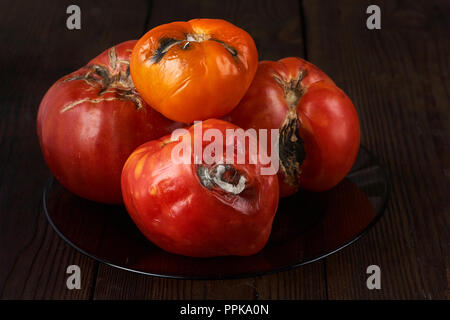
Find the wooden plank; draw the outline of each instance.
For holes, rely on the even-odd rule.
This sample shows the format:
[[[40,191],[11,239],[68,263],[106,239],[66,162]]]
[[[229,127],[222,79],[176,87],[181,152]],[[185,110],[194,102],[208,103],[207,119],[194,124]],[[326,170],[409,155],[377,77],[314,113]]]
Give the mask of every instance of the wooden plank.
[[[123,300],[130,299],[134,300],[151,299],[184,299],[193,300],[206,299],[211,300],[232,299],[322,299],[326,298],[322,261],[298,268],[294,270],[253,278],[207,281],[209,280],[185,280],[167,279],[135,274],[105,265],[100,265],[96,286],[95,299],[112,299]]]
[[[119,300],[135,299],[139,300],[146,299],[168,299],[172,300],[183,299],[251,299],[255,296],[254,279],[247,279],[216,281],[167,279],[136,274],[121,270],[105,265],[100,265],[95,295],[95,299],[121,299]]]
[[[144,29],[148,5],[147,1],[132,1],[126,5],[106,3],[95,4],[90,1],[76,1],[81,9],[81,31],[69,31],[66,27],[66,8],[74,2],[53,0],[47,3],[6,1],[0,14],[0,29],[9,31],[0,33],[0,52],[2,63],[0,109],[0,257],[0,297],[4,299],[19,298],[87,299],[91,297],[96,269],[96,262],[76,252],[63,242],[48,225],[41,209],[41,196],[43,185],[50,174],[44,162],[37,140],[35,122],[39,102],[52,83],[62,76],[82,66],[99,53],[116,43],[138,37]],[[82,273],[82,290],[66,290],[66,267],[72,264],[80,265]]]
[[[449,205],[448,201],[450,156],[448,141],[450,136],[450,114],[448,105],[450,88],[449,73],[449,42],[450,26],[446,19],[450,13],[449,1],[422,1],[418,2],[390,1],[375,1],[381,8],[381,30],[367,30],[366,25],[366,8],[374,1],[316,1],[304,0],[306,22],[308,58],[328,73],[353,100],[360,116],[362,132],[362,143],[370,148],[384,163],[391,180],[391,199],[385,216],[379,225],[371,231],[367,237],[326,261],[328,292],[329,299],[445,299],[448,283],[447,274],[449,266]],[[368,290],[366,286],[366,267],[373,264],[381,266],[382,290]]]
[[[271,298],[290,299],[304,298],[317,299],[326,297],[324,281],[323,263],[319,262],[295,270],[262,277],[221,281],[194,281],[163,279],[130,274],[105,265],[100,265],[95,295],[95,299],[106,299],[110,298],[119,299],[267,299]],[[210,1],[158,1],[153,3],[148,29],[164,23],[175,21],[184,21],[195,18],[220,18],[225,19],[246,30],[254,37],[258,50],[260,59],[279,59],[286,56],[302,56],[304,52],[300,22],[300,8],[297,1],[284,1],[282,5],[275,1],[265,1],[256,2],[238,1],[228,1],[219,3]]]

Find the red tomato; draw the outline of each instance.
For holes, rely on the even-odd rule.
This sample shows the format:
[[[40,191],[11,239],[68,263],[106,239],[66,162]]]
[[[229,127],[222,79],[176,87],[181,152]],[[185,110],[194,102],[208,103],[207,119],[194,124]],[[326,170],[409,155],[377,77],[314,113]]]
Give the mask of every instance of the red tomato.
[[[75,194],[91,200],[108,203],[122,203],[120,183],[121,170],[127,158],[136,147],[145,142],[167,134],[180,125],[165,118],[146,104],[135,90],[129,73],[129,58],[136,41],[128,41],[108,49],[88,63],[88,65],[58,80],[48,91],[40,104],[37,120],[37,131],[40,143],[45,159],[53,174],[60,183]]]
[[[359,149],[360,137],[360,129],[357,113],[351,101],[323,71],[303,59],[291,57],[277,61],[261,61],[254,79],[248,91],[239,104],[225,119],[245,129],[252,128],[280,129],[279,145],[280,163],[279,180],[281,196],[287,196],[302,188],[315,191],[321,191],[331,188],[341,181],[352,167]]]
[[[136,87],[144,99],[154,108],[170,119],[187,123],[191,123],[196,120],[202,120],[224,116],[236,106],[247,90],[255,74],[258,63],[257,49],[251,36],[245,31],[224,20],[216,19],[196,19],[186,22],[175,22],[158,26],[146,33],[139,41],[133,51],[131,59],[131,74]]]
[[[194,147],[186,152],[187,158],[191,160],[190,164],[173,161],[173,154],[180,142],[169,136],[143,144],[131,154],[124,167],[122,174],[122,191],[126,207],[131,217],[145,236],[156,245],[169,252],[188,256],[203,257],[231,255],[251,255],[261,250],[267,242],[278,203],[278,180],[276,174],[261,175],[261,163],[249,164],[249,160],[242,164],[223,164],[227,156],[225,144],[222,153],[215,162],[208,165],[204,162],[199,164],[194,164]],[[203,131],[213,128],[225,135],[226,130],[239,128],[225,121],[211,119],[202,123]],[[196,124],[183,134],[180,140],[186,139],[187,143],[193,145]],[[202,153],[206,150],[208,142],[201,142]],[[246,159],[251,156],[246,148]]]

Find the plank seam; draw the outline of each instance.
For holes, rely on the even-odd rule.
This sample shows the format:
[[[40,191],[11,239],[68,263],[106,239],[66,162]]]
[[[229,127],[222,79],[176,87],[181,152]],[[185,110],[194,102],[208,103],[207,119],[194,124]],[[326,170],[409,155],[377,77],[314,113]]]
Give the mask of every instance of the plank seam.
[[[305,22],[304,0],[299,0],[299,10],[300,22],[301,36],[303,40],[303,56],[305,60],[308,60],[307,43],[306,20]]]

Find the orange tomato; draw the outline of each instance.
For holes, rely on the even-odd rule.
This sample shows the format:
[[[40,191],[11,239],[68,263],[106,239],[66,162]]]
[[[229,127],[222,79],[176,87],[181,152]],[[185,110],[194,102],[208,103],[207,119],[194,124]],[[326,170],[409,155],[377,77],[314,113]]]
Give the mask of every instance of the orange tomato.
[[[138,41],[131,55],[130,68],[132,79],[138,91],[148,104],[170,119],[186,123],[191,123],[195,120],[202,120],[224,116],[236,106],[247,90],[256,72],[258,61],[257,50],[253,40],[247,32],[226,21],[217,19],[195,19],[187,22],[175,22],[158,26],[148,32]]]

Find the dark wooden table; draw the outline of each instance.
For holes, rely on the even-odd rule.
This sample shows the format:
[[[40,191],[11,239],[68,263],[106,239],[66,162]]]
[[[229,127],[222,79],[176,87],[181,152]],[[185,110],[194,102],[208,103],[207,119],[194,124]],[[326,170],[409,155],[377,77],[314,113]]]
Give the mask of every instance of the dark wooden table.
[[[450,280],[449,248],[450,108],[450,67],[450,3],[446,1],[370,1],[220,1],[97,1],[2,1],[0,13],[0,56],[1,60],[0,95],[0,297],[6,299],[333,299],[448,299]],[[139,37],[147,30],[162,23],[197,17],[224,18],[245,29],[254,37],[261,59],[279,59],[286,56],[299,56],[308,59],[328,73],[353,100],[360,116],[363,144],[377,155],[386,168],[391,182],[391,197],[385,216],[364,238],[333,256],[294,270],[266,276],[236,280],[212,281],[172,280],[134,274],[99,263],[75,251],[54,232],[47,222],[42,209],[41,196],[43,186],[50,173],[45,164],[38,145],[35,122],[39,102],[50,85],[60,77],[76,69],[107,48],[122,41]],[[380,265],[382,273],[382,290],[368,290],[366,286],[366,267],[372,264]],[[82,273],[82,289],[69,291],[66,286],[66,267],[72,264],[80,265]],[[71,4],[79,4],[82,16],[81,30],[70,31],[66,27],[66,8]],[[366,9],[372,3],[381,7],[381,30],[368,30]]]

